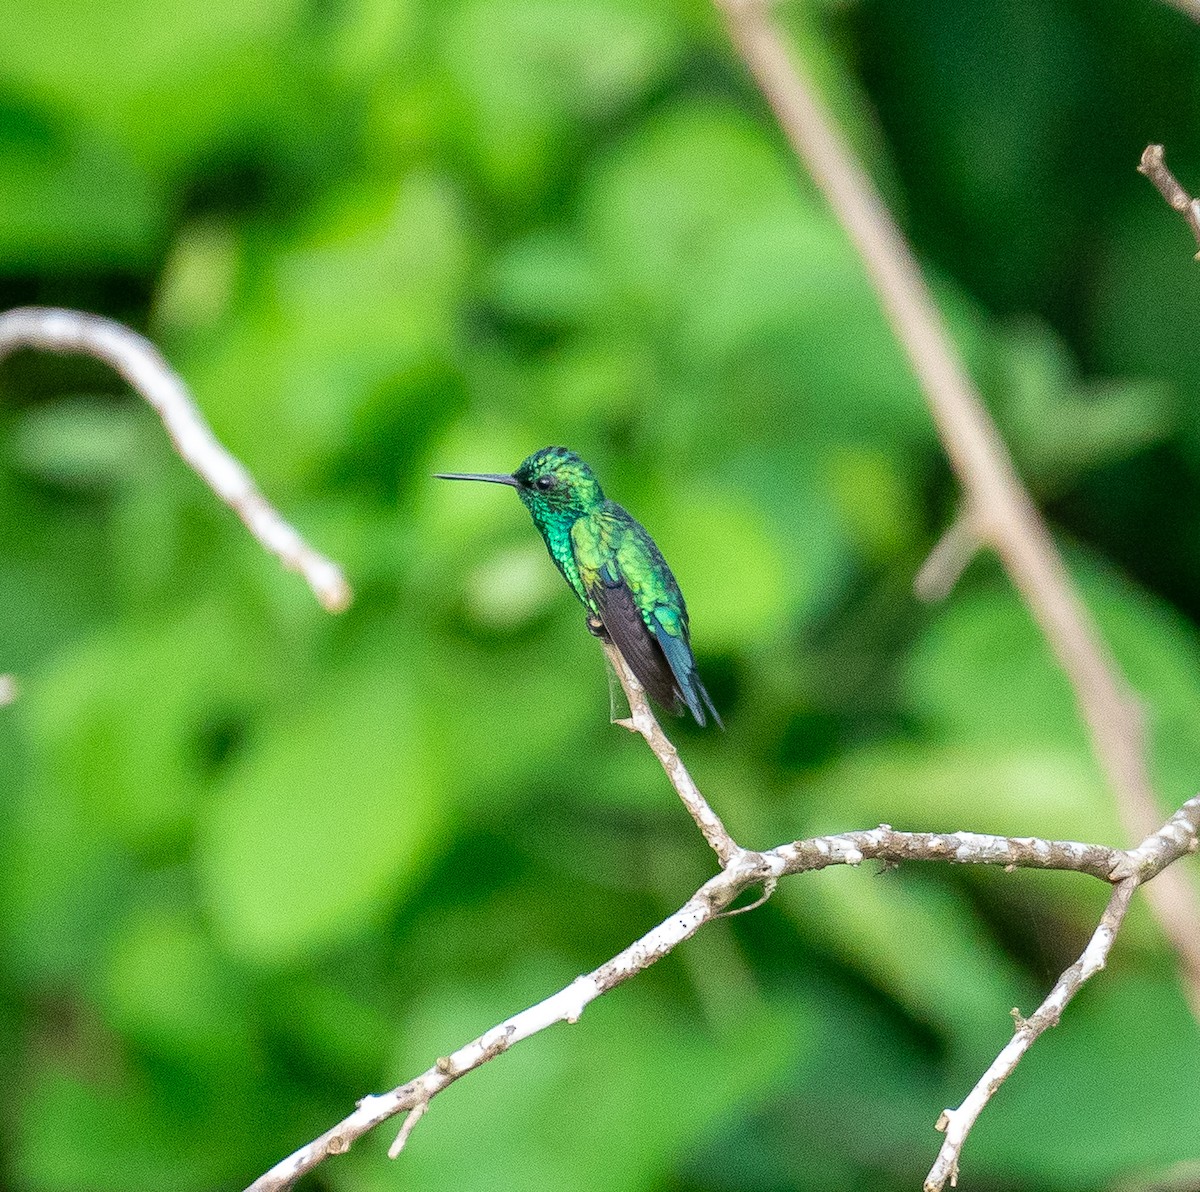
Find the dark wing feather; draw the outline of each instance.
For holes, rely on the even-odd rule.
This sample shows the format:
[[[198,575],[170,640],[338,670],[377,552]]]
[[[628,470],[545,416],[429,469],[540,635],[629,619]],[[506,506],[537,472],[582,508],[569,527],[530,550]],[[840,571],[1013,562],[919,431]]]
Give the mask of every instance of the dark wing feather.
[[[622,581],[612,582],[605,578],[590,589],[606,631],[635,675],[650,695],[659,705],[676,714],[682,710],[682,700],[679,686],[659,643],[646,626],[631,591]]]

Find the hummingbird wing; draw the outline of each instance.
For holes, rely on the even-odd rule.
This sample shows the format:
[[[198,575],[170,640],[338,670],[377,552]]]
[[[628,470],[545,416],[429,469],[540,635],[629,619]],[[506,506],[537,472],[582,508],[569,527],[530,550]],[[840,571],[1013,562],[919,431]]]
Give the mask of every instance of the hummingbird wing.
[[[674,714],[679,714],[683,707],[682,696],[673,672],[659,643],[647,627],[630,587],[618,580],[603,579],[589,590],[607,633],[641,684],[658,704]]]
[[[658,704],[678,715],[685,704],[700,726],[706,723],[705,705],[720,724],[720,719],[698,675],[690,644],[688,616],[683,596],[661,553],[645,529],[618,506],[611,506],[589,526],[587,538],[595,542],[597,567],[580,566],[586,591],[608,633],[643,686]]]

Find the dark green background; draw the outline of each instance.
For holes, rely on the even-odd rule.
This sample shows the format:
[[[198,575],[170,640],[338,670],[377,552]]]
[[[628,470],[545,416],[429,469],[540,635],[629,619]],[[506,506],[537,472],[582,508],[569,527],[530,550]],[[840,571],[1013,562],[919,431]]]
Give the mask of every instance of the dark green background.
[[[670,726],[704,790],[748,845],[876,824],[1122,840],[1064,681],[995,564],[981,560],[943,607],[919,606],[910,580],[955,509],[955,491],[917,388],[846,242],[797,168],[702,0],[3,0],[0,9],[0,306],[55,302],[110,314],[148,332],[184,374],[217,432],[314,543],[342,561],[358,593],[350,612],[331,619],[170,453],[157,420],[100,365],[21,354],[0,370],[0,669],[20,676],[22,698],[0,714],[0,1185],[32,1192],[210,1192],[238,1187],[351,1108],[608,957],[680,904],[713,863],[641,742],[612,727],[601,655],[511,492],[431,482],[433,470],[506,470],[545,443],[573,445],[656,536],[688,595],[701,667],[729,731]],[[1200,783],[1200,350],[1200,271],[1187,230],[1134,168],[1146,142],[1162,140],[1182,179],[1200,188],[1200,28],[1150,0],[871,0],[780,9],[792,35],[914,243],[954,332],[1112,647],[1144,700],[1164,810]],[[1087,938],[1105,898],[1099,884],[1066,875],[863,869],[788,880],[767,908],[712,927],[657,968],[439,1097],[397,1165],[382,1132],[307,1181],[314,1191],[755,1192],[915,1189],[938,1146],[933,1121],[960,1098]],[[963,1187],[1017,1192],[1200,1186],[1200,1038],[1155,927],[1139,905],[1109,966],[1001,1093],[968,1143]]]

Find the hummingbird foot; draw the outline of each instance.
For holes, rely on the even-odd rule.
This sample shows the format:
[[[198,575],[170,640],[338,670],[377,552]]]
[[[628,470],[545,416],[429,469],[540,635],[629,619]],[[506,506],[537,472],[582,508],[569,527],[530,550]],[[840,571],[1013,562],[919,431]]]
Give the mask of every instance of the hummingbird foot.
[[[598,638],[605,641],[610,640],[608,633],[601,618],[589,614],[585,621],[589,632]]]

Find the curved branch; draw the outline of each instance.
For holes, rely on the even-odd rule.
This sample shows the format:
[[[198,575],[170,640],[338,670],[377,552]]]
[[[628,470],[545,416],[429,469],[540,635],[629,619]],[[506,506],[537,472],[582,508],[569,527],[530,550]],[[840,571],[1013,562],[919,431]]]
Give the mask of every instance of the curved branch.
[[[796,154],[819,187],[857,251],[895,333],[919,381],[944,448],[961,486],[977,543],[994,549],[1065,672],[1129,837],[1135,840],[1151,832],[1162,816],[1148,773],[1144,729],[1139,702],[1108,654],[1056,548],[952,342],[912,252],[871,181],[823,105],[801,62],[789,54],[764,0],[714,0],[725,13],[729,36],[773,111]],[[1179,955],[1194,1014],[1200,1019],[1200,897],[1184,876],[1171,873],[1148,895],[1160,925]],[[950,535],[958,561],[962,559],[961,534]],[[945,552],[940,550],[934,575],[944,570]]]
[[[86,355],[109,364],[157,411],[177,452],[223,502],[232,508],[258,542],[289,568],[301,574],[323,606],[332,613],[344,610],[351,601],[351,590],[336,564],[310,547],[263,496],[246,470],[216,439],[185,386],[151,342],[113,320],[73,310],[27,307],[0,313],[0,359],[23,347],[56,353]]]

